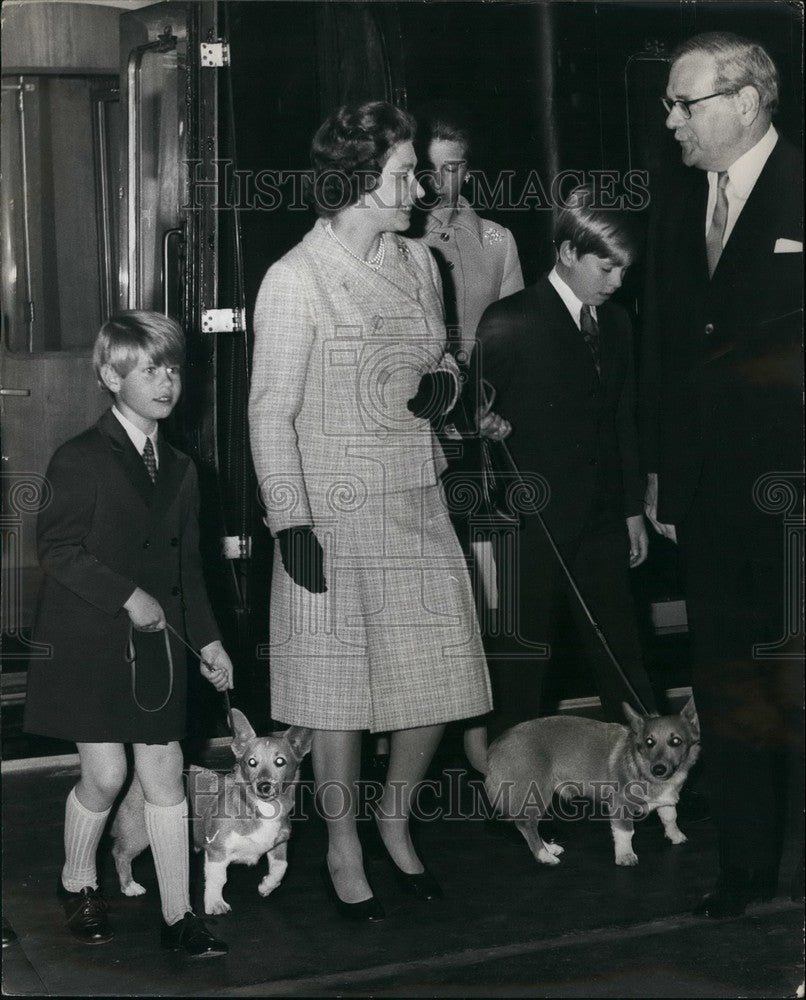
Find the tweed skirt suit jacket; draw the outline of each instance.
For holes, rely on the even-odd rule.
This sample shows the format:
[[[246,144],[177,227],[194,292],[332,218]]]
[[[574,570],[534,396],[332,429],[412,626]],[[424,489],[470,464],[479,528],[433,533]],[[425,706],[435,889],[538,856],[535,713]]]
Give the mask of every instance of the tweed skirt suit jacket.
[[[489,682],[466,566],[447,513],[438,480],[445,460],[428,421],[413,416],[406,407],[425,372],[456,364],[445,352],[446,339],[438,274],[425,246],[387,233],[387,258],[378,272],[353,257],[330,236],[321,220],[301,242],[268,270],[259,292],[254,317],[255,342],[249,410],[252,454],[271,534],[296,525],[311,524],[323,548],[327,593],[314,594],[295,584],[285,571],[276,546],[271,595],[271,714],[279,721],[322,729],[385,731],[434,724],[484,713],[491,708]]]

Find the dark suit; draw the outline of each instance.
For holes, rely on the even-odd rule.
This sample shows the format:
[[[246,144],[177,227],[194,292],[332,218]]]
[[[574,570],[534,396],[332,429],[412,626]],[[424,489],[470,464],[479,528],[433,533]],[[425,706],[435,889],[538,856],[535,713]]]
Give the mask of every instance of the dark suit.
[[[478,373],[498,390],[494,409],[509,420],[514,430],[507,443],[521,474],[543,476],[550,492],[543,517],[610,644],[648,708],[655,705],[643,667],[628,579],[629,546],[625,518],[642,512],[643,480],[639,472],[637,433],[635,426],[632,336],[628,315],[614,303],[598,307],[602,376],[597,375],[590,350],[557,291],[545,276],[536,284],[487,308],[479,328],[470,384]],[[520,653],[524,659],[493,671],[498,675],[497,706],[509,720],[537,715],[540,707],[540,690],[547,663],[528,644],[551,641],[557,600],[567,587],[535,515],[524,514],[514,554],[516,565],[499,565],[499,578],[515,577],[518,634],[496,652]],[[631,699],[586,622],[579,622],[578,631],[585,639],[605,710],[609,718],[621,718],[621,701]]]
[[[51,660],[34,662],[29,670],[25,720],[27,731],[78,742],[129,742],[164,743],[183,738],[185,729],[186,654],[176,637],[170,636],[175,670],[172,697],[160,712],[147,712],[138,707],[132,693],[131,671],[124,657],[131,619],[122,606],[138,585],[160,603],[170,624],[182,635],[186,632],[197,649],[220,637],[205,591],[198,549],[198,495],[196,471],[189,457],[175,450],[160,434],[158,442],[159,467],[155,484],[151,482],[142,459],[117,418],[109,411],[92,427],[56,450],[46,475],[53,495],[40,511],[37,528],[40,560],[44,572],[34,632],[37,641],[52,645]],[[164,634],[135,633],[137,650],[137,699],[147,710],[158,707],[169,690]]]
[[[795,150],[780,137],[746,201],[711,279],[706,266],[705,226],[708,183],[705,171],[691,170],[665,192],[652,192],[655,208],[650,241],[641,366],[641,424],[644,467],[659,476],[659,521],[677,525],[693,649],[693,687],[703,730],[703,757],[712,779],[712,808],[720,834],[722,866],[750,868],[775,865],[774,817],[781,804],[774,793],[782,768],[780,753],[798,739],[801,663],[775,654],[753,655],[754,644],[777,642],[784,633],[784,533],[780,509],[775,513],[774,487],[759,478],[770,473],[785,478],[802,469],[802,253],[775,253],[777,240],[802,241],[802,162]],[[778,652],[798,655],[793,642]]]

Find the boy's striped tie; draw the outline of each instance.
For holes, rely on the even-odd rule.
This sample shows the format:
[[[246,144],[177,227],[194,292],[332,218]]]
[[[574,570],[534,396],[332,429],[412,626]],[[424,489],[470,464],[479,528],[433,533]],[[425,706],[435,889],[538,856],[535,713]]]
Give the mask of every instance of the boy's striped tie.
[[[599,329],[596,321],[593,316],[589,305],[583,304],[580,316],[580,326],[583,337],[590,350],[596,370],[599,375],[601,370],[600,357]]]
[[[153,445],[151,439],[147,437],[142,454],[142,457],[148,473],[152,481],[155,483],[157,471],[157,465]]]

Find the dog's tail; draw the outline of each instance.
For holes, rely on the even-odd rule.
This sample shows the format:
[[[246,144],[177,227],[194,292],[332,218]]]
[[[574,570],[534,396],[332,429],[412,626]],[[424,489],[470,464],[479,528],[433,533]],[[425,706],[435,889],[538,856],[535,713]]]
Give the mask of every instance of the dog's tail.
[[[205,844],[205,830],[208,820],[214,813],[218,799],[218,789],[221,776],[205,768],[191,765],[188,771],[187,786],[189,807],[191,818],[192,837],[194,850],[198,852],[203,851]]]

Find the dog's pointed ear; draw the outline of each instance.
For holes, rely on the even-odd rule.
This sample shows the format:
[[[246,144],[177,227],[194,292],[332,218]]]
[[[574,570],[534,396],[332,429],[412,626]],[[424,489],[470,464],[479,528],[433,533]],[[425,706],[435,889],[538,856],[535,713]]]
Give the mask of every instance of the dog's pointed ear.
[[[693,737],[698,740],[700,737],[700,729],[698,717],[694,700],[692,695],[687,702],[680,713],[681,718],[685,720],[691,730]]]
[[[256,734],[244,714],[234,707],[231,711],[234,730],[231,748],[233,753],[236,758],[240,758],[243,754],[246,743],[255,738]]]
[[[300,760],[311,750],[313,730],[305,727],[297,726],[292,726],[285,732],[285,737],[291,745],[295,753]]]
[[[644,722],[644,717],[638,713],[626,702],[622,702],[622,709],[625,716],[631,729],[635,734],[640,736],[643,732]]]

